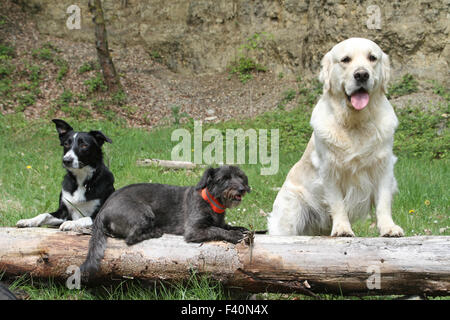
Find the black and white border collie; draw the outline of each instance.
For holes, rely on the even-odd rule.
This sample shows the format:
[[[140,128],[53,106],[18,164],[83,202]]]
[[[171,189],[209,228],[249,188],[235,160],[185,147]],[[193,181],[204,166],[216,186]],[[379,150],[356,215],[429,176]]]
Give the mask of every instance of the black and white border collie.
[[[62,184],[62,190],[60,194],[58,211],[40,214],[33,218],[19,220],[16,225],[18,227],[38,227],[44,225],[59,226],[59,229],[65,231],[91,227],[94,219],[103,204],[106,200],[114,191],[114,176],[103,162],[102,145],[106,142],[112,143],[113,142],[100,131],[80,132],[75,132],[71,126],[63,120],[57,119],[53,119],[58,133],[61,145],[64,149],[62,162],[64,167],[67,171]]]

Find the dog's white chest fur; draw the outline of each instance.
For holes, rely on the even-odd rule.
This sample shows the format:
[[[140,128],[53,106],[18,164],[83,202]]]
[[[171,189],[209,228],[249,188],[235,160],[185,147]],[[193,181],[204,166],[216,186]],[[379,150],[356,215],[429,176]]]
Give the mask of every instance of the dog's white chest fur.
[[[71,169],[71,172],[75,175],[78,184],[78,188],[72,193],[62,190],[62,200],[68,209],[69,213],[73,221],[84,217],[90,217],[98,207],[100,204],[100,199],[86,201],[86,189],[84,183],[87,179],[91,178],[95,170],[88,166],[81,169]]]

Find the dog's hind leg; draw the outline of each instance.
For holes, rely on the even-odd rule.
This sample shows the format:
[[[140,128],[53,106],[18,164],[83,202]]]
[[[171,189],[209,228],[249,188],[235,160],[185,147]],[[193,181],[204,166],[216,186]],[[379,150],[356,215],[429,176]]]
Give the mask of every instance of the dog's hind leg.
[[[132,230],[130,234],[126,237],[125,241],[128,245],[132,245],[145,240],[152,238],[158,238],[162,236],[163,232],[159,229],[154,228],[152,227],[144,226],[137,226],[132,229]]]
[[[308,207],[301,199],[299,195],[289,190],[285,187],[282,187],[275,200],[273,205],[273,209],[268,218],[268,229],[270,235],[295,236],[296,235],[305,235],[308,227]]]
[[[150,206],[143,204],[137,205],[139,206],[134,205],[134,210],[139,213],[139,217],[130,230],[128,234],[125,239],[126,245],[132,245],[145,240],[152,238],[157,238],[162,236],[163,232],[159,229],[154,226],[155,215]]]

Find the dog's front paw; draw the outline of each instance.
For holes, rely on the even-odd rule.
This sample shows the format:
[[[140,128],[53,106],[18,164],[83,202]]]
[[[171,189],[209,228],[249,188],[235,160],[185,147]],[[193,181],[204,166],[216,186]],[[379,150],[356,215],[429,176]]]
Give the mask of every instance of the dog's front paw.
[[[239,243],[241,241],[245,238],[245,233],[239,230],[232,230],[229,232],[229,236],[227,240],[232,243],[235,244]]]
[[[62,231],[76,231],[78,228],[78,226],[75,221],[69,220],[64,222],[59,226],[59,230]]]
[[[31,219],[22,219],[18,221],[17,220],[16,227],[21,228],[30,227],[30,224],[29,220]]]
[[[35,227],[39,226],[35,221],[34,219],[22,219],[18,221],[17,220],[16,227],[21,228],[31,227]]]
[[[348,223],[340,223],[333,225],[333,227],[331,232],[331,236],[334,237],[354,237],[355,235],[351,228],[350,224]]]
[[[385,237],[400,237],[404,236],[404,232],[402,228],[400,226],[393,224],[392,225],[382,226],[379,227],[380,232],[380,236]]]

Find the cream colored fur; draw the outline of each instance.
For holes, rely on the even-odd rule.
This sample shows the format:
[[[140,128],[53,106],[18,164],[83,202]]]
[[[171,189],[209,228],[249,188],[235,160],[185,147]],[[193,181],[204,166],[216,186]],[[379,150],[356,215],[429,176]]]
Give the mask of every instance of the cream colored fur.
[[[350,38],[336,45],[324,56],[319,79],[323,82],[324,92],[313,111],[310,124],[313,128],[313,134],[301,159],[293,166],[275,200],[272,212],[268,218],[269,233],[273,235],[315,235],[354,236],[351,225],[354,221],[367,217],[374,206],[380,236],[403,236],[403,230],[393,222],[391,215],[391,203],[393,195],[398,189],[393,170],[396,159],[392,152],[394,132],[398,124],[398,120],[391,105],[385,95],[390,69],[388,56],[372,41],[360,38]],[[357,110],[351,106],[348,96],[358,87],[353,74],[362,68],[370,74],[365,87],[370,97],[368,106],[361,110]],[[349,57],[350,61],[343,62],[344,57]]]

